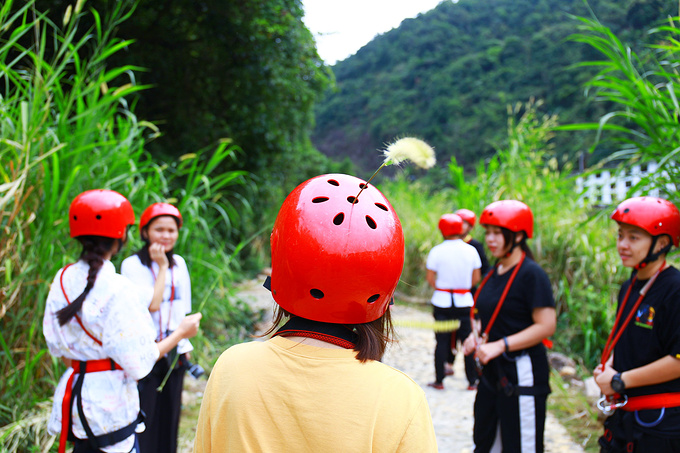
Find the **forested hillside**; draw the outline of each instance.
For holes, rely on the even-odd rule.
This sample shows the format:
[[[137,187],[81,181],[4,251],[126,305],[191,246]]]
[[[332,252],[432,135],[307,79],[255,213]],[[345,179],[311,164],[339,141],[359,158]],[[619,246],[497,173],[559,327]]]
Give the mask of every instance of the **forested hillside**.
[[[588,6],[581,0],[461,0],[456,3],[446,0],[428,13],[403,21],[400,27],[377,37],[351,57],[333,66],[338,85],[316,107],[316,125],[312,138],[314,145],[325,154],[338,158],[351,157],[353,162],[367,168],[374,168],[379,157],[375,151],[395,136],[409,134],[421,137],[434,146],[440,163],[446,163],[453,156],[468,168],[480,159],[492,155],[506,140],[507,106],[533,98],[545,100],[542,112],[559,115],[560,123],[596,121],[606,106],[584,96],[584,84],[595,72],[571,68],[576,62],[601,59],[592,48],[567,39],[578,30],[578,23],[571,15],[595,17],[627,42],[642,48],[647,40],[646,29],[669,15],[677,15],[677,3],[658,0],[591,0]],[[570,133],[556,136],[554,144],[558,154],[565,159],[570,159],[592,143],[592,136]],[[607,154],[606,146],[597,151],[599,155]]]

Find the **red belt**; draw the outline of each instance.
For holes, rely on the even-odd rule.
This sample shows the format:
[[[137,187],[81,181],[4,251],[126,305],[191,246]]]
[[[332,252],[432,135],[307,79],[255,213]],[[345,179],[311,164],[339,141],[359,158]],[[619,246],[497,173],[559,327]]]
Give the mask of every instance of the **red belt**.
[[[462,294],[469,293],[470,291],[470,289],[448,289],[436,288],[437,291],[440,291],[449,293]]]
[[[118,370],[123,370],[120,366],[111,359],[99,359],[101,360],[83,361],[72,361],[71,365],[74,370],[67,381],[63,400],[62,401],[62,427],[59,442],[59,453],[64,453],[66,448],[66,443],[70,426],[73,379],[75,375],[80,373],[82,367],[85,373]]]
[[[660,409],[666,407],[676,407],[680,406],[680,392],[668,393],[645,395],[633,397],[629,397],[627,403],[619,409],[626,411],[633,411],[649,409]]]

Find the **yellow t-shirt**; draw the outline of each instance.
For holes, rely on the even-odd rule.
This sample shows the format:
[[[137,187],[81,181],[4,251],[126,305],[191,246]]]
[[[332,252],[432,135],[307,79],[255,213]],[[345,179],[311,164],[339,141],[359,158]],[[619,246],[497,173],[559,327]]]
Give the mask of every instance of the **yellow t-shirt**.
[[[340,452],[437,452],[436,440],[428,405],[423,390],[405,374],[377,361],[359,362],[353,350],[323,348],[297,343],[282,337],[275,337],[267,341],[246,343],[234,346],[223,353],[211,373],[201,406],[194,447],[194,453],[215,452],[309,452],[317,453]]]

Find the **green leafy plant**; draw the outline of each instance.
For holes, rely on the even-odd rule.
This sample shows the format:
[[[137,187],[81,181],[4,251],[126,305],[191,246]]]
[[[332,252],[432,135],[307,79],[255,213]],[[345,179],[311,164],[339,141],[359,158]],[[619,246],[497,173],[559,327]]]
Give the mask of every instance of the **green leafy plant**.
[[[244,246],[244,241],[232,241],[241,226],[241,215],[250,211],[245,194],[252,189],[250,176],[242,171],[221,172],[220,164],[241,158],[241,150],[227,139],[212,147],[187,154],[172,162],[156,162],[145,150],[146,143],[159,135],[157,126],[137,118],[126,97],[146,87],[135,84],[135,66],[109,67],[107,59],[132,43],[116,37],[114,31],[134,12],[134,2],[121,1],[103,18],[95,9],[85,10],[83,0],[68,8],[61,25],[53,23],[29,1],[18,4],[7,0],[0,8],[0,270],[0,449],[14,451],[47,450],[54,440],[44,430],[46,405],[41,402],[49,398],[65,366],[49,355],[41,333],[44,304],[52,277],[61,266],[77,259],[80,249],[69,237],[66,215],[71,201],[81,191],[100,187],[117,190],[129,198],[138,214],[152,201],[167,200],[177,204],[186,218],[177,249],[188,259],[194,285],[195,306],[205,311],[204,331],[196,342],[205,343],[209,337],[221,337],[226,344],[242,333],[253,321],[254,315],[234,300],[230,288],[238,267],[234,257]],[[207,363],[214,359],[198,352],[193,360]],[[134,229],[131,233],[132,247],[139,244]],[[93,24],[81,31],[84,22]]]

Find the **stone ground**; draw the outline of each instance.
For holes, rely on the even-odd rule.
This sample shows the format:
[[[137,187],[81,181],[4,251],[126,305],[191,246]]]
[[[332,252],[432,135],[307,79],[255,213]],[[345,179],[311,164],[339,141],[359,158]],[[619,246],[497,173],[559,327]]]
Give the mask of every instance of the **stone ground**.
[[[438,443],[439,453],[469,453],[473,451],[472,435],[474,391],[468,391],[465,376],[462,355],[458,354],[454,367],[455,374],[444,381],[445,390],[438,390],[428,387],[427,383],[434,380],[433,353],[435,344],[434,335],[431,330],[403,327],[397,327],[398,342],[390,346],[384,358],[383,362],[405,372],[424,389],[430,408]],[[192,451],[192,428],[196,422],[197,411],[206,379],[196,380],[188,376],[185,380],[184,405],[179,449],[180,453],[188,453]],[[545,433],[545,453],[574,453],[583,452],[582,448],[571,440],[567,432],[552,415],[548,414]],[[270,313],[273,302],[269,292],[261,286],[264,277],[244,284],[240,293],[241,297],[256,309],[265,309]],[[396,305],[392,307],[393,320],[407,324],[432,321],[431,314],[413,307]]]

